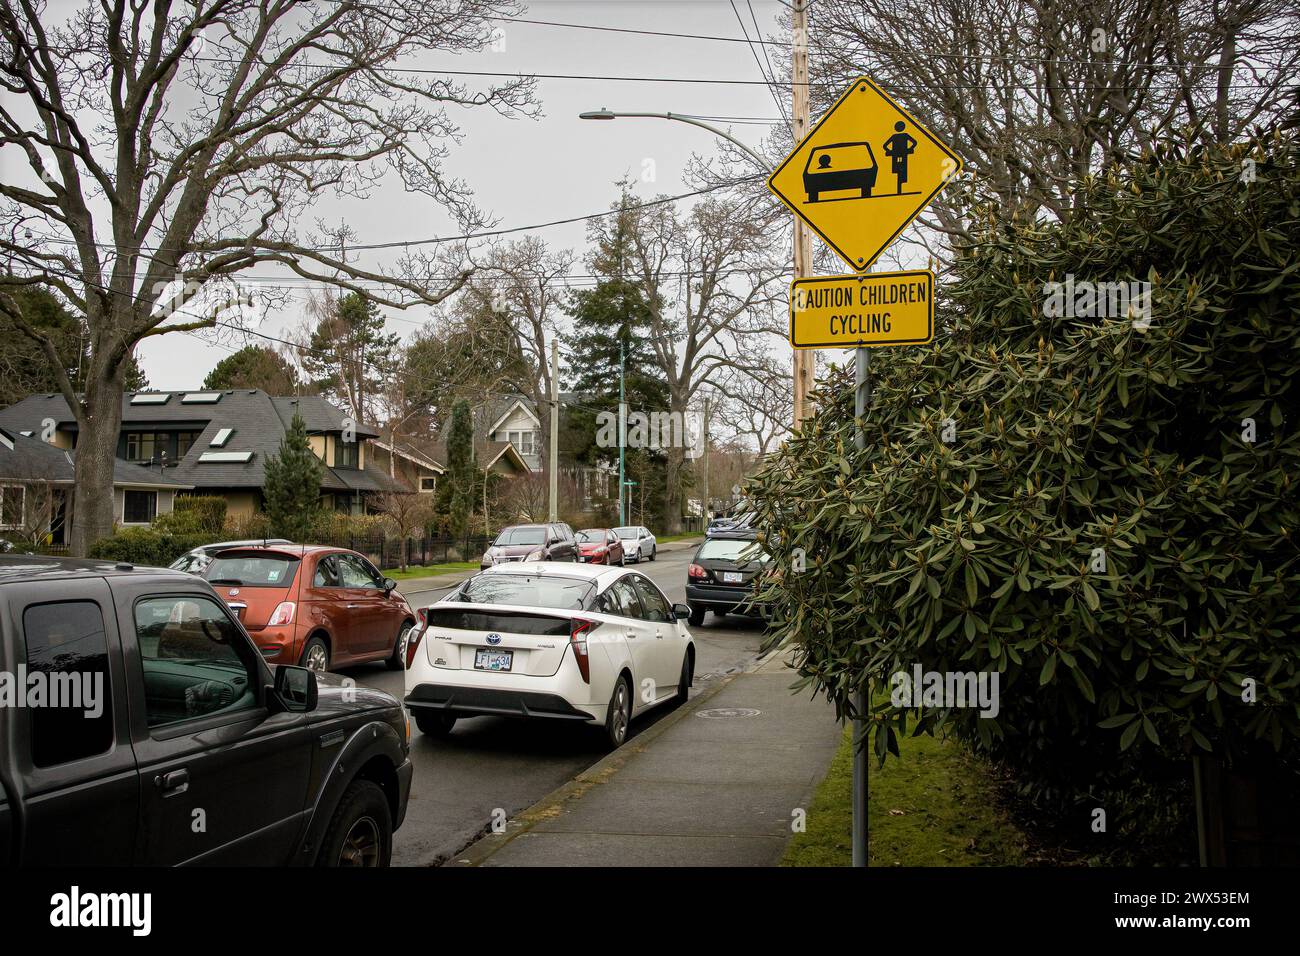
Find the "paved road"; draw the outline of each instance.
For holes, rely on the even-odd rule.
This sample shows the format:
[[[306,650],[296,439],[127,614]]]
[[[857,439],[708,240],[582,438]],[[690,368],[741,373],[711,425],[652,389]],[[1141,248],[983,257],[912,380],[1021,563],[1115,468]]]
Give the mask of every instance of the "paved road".
[[[432,865],[442,862],[486,831],[497,811],[513,816],[600,759],[606,753],[597,730],[583,726],[480,717],[460,720],[449,739],[440,741],[425,736],[413,728],[412,755],[415,771],[406,821],[395,837],[393,865]],[[720,626],[711,614],[702,627],[692,629],[697,649],[696,693],[718,676],[744,667],[757,658],[762,636],[761,623],[731,616]],[[693,549],[678,548],[640,566],[676,602],[684,602],[685,569]],[[380,663],[344,670],[362,684],[378,687],[401,697],[403,690],[403,673],[385,671]],[[632,724],[633,737],[668,710],[661,708]],[[444,591],[406,593],[414,602],[436,600]]]

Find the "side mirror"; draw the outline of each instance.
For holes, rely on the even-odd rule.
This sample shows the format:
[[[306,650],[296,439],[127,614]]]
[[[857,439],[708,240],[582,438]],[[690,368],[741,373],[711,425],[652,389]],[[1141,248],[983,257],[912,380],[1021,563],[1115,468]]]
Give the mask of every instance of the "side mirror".
[[[391,593],[397,586],[397,582],[391,578],[384,578],[383,583],[383,588],[386,595]]]
[[[680,603],[675,603],[672,607],[674,618],[680,620],[688,619],[691,613],[691,609],[688,605]]]
[[[272,692],[272,700],[279,705],[278,710],[299,713],[311,712],[316,709],[318,700],[318,686],[315,672],[307,668],[289,665],[279,665],[276,670]]]

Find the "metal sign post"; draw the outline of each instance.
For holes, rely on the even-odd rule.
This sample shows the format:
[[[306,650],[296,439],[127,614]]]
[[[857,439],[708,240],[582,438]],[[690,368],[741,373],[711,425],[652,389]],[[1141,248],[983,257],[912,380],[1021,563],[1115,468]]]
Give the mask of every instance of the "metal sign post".
[[[854,706],[859,715],[853,722],[852,787],[852,866],[867,867],[868,792],[866,741],[867,728],[866,713],[867,692],[864,686],[855,693]],[[870,349],[860,347],[855,350],[855,448],[859,451],[866,449],[865,416],[870,402]]]

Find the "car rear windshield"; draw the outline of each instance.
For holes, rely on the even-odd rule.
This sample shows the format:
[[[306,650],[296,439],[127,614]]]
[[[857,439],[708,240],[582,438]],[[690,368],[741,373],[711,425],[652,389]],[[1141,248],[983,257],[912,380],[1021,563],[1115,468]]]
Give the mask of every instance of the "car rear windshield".
[[[525,575],[494,573],[484,573],[471,579],[450,599],[468,603],[530,606],[557,609],[589,609],[594,596],[596,584],[590,580],[552,575]]]
[[[695,559],[736,560],[747,551],[743,560],[768,560],[768,556],[763,553],[755,541],[738,539],[709,539],[701,547]]]
[[[282,554],[223,552],[214,558],[206,570],[205,577],[211,582],[236,582],[243,587],[287,587],[293,579],[299,560],[294,556]]]
[[[539,545],[545,543],[545,537],[543,529],[534,527],[507,528],[500,533],[494,544],[498,546],[515,545]]]

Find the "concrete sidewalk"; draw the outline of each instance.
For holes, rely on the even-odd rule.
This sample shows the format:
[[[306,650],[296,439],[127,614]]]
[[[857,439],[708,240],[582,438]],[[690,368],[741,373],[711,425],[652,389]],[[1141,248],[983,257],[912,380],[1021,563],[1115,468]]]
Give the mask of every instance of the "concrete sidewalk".
[[[721,680],[632,738],[627,744],[507,823],[503,833],[487,835],[445,865],[532,866],[770,866],[778,863],[792,834],[793,811],[807,807],[841,740],[841,730],[830,703],[788,690],[795,677],[780,654],[759,662],[753,669]]]

